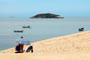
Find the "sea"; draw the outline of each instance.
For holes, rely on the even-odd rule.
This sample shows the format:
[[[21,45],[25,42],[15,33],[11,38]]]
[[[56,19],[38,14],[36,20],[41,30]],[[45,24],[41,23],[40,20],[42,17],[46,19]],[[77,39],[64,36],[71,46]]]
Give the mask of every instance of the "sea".
[[[29,40],[31,43],[39,41],[44,40],[51,38],[57,37],[59,36],[63,36],[76,33],[79,33],[78,29],[80,28],[84,28],[84,31],[90,31],[90,17],[66,17],[63,19],[38,19],[22,18],[0,18],[0,51],[3,50],[11,48],[16,46],[17,42],[16,41],[20,39],[21,36],[25,37],[24,38],[24,40]],[[16,33],[18,32],[13,32],[17,30],[18,30],[20,31],[23,30],[23,32],[19,33],[21,32]],[[23,26],[30,26],[30,28],[23,28]]]

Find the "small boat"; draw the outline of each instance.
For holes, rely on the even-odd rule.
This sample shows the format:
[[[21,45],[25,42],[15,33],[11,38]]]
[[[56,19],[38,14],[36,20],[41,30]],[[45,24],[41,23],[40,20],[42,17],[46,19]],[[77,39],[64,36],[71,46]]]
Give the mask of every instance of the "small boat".
[[[30,26],[23,26],[23,28],[30,28]]]
[[[84,28],[79,28],[79,30],[78,28],[79,32],[84,31]]]
[[[22,30],[14,30],[14,32],[18,33],[18,32],[22,33],[24,31]]]

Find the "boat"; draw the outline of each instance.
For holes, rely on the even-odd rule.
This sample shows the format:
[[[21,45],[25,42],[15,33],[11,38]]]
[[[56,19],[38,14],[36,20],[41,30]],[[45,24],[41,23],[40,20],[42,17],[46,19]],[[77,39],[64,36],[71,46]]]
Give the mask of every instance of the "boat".
[[[14,32],[18,33],[18,32],[22,33],[24,31],[22,30],[14,30]]]
[[[79,28],[79,30],[78,28],[79,32],[84,31],[84,28]]]
[[[23,28],[30,28],[30,26],[23,26]]]

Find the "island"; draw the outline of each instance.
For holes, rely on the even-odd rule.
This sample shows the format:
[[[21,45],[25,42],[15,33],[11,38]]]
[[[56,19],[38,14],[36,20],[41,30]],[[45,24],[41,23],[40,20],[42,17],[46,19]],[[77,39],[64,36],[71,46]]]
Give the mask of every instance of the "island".
[[[62,18],[63,20],[64,17],[56,14],[48,13],[41,13],[43,14],[38,14],[34,16],[30,17],[31,18]]]

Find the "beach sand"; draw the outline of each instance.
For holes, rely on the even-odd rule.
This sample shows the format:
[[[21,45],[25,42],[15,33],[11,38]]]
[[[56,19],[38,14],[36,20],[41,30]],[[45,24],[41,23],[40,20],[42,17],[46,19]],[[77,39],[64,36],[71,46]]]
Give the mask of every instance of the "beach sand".
[[[34,53],[30,53],[29,51],[29,53],[23,52],[25,53],[14,53],[15,51],[15,49],[13,48],[5,50],[0,52],[0,60],[90,60],[90,32],[79,32],[81,33],[72,34],[70,35],[57,37],[45,40],[40,41],[33,43],[32,44],[34,48]],[[29,46],[25,46],[24,50],[25,49]]]

